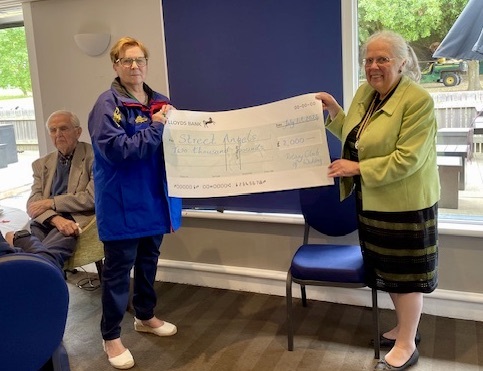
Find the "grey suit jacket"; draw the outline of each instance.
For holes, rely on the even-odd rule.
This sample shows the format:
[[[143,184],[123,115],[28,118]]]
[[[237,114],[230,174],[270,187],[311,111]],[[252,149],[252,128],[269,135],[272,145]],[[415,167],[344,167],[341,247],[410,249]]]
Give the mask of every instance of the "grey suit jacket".
[[[41,214],[33,220],[39,223],[43,224],[45,220],[59,213],[64,212],[70,213],[81,228],[85,227],[94,215],[94,189],[93,166],[94,157],[91,144],[83,142],[79,142],[76,147],[72,161],[68,182],[67,194],[55,196],[54,199],[56,210],[50,209]],[[32,163],[33,175],[34,179],[31,190],[31,194],[27,202],[27,205],[34,201],[50,198],[51,188],[57,165],[58,152],[56,151],[36,160]]]

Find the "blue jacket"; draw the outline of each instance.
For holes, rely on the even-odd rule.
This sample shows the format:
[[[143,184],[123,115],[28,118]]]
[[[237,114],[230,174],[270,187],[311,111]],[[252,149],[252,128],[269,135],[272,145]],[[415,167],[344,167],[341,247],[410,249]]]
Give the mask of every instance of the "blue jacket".
[[[440,186],[437,165],[436,139],[437,125],[434,113],[434,102],[427,91],[404,75],[399,84],[384,106],[373,115],[367,128],[360,136],[358,152],[361,178],[363,209],[387,212],[418,210],[432,206],[440,199]],[[343,147],[342,157],[348,159],[349,155],[345,147],[347,136],[363,117],[375,92],[369,84],[365,83],[357,90],[347,115],[341,110],[333,120],[327,119],[327,128],[342,141]],[[353,177],[341,178],[341,198],[347,197],[353,189]]]
[[[111,89],[100,95],[88,117],[88,127],[94,152],[95,207],[100,240],[105,241],[120,240],[138,238],[167,233],[179,229],[181,222],[181,199],[168,197],[162,139],[164,124],[151,121],[152,113],[160,109],[162,105],[170,102],[168,98],[152,90],[145,83],[144,88],[149,98],[149,104],[145,106],[129,96],[117,78],[112,84]]]

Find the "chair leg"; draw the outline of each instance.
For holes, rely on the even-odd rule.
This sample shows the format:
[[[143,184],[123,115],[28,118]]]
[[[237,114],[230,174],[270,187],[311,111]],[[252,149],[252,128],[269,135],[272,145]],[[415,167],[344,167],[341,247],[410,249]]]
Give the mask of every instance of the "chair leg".
[[[64,269],[63,271],[64,275],[64,279],[67,280],[67,274],[68,272],[72,274],[74,274],[78,273],[78,270],[75,268],[71,269]]]
[[[97,261],[95,263],[98,273],[100,283],[101,282],[102,278],[103,265],[103,261],[101,260]]]
[[[307,307],[307,300],[306,293],[306,289],[305,285],[301,284],[301,289],[302,305],[305,307]]]
[[[288,349],[289,351],[293,351],[293,337],[292,302],[292,278],[290,269],[287,274],[286,287],[286,302],[287,312],[286,325],[287,329]]]
[[[372,289],[372,311],[373,317],[374,339],[374,358],[379,360],[380,356],[380,336],[379,319],[378,300],[377,293],[377,289],[373,288]]]

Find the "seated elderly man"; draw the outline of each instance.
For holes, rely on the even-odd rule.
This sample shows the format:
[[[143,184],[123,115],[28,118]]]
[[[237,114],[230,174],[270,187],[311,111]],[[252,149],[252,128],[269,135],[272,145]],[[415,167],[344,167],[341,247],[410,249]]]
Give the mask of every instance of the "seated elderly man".
[[[27,201],[27,211],[31,219],[30,227],[32,234],[38,238],[48,248],[53,245],[60,245],[71,248],[61,250],[62,260],[67,261],[75,249],[75,242],[82,228],[87,225],[94,215],[93,151],[90,144],[78,141],[82,131],[78,117],[73,112],[60,110],[52,113],[47,120],[46,126],[53,144],[57,150],[33,162],[32,166],[34,178],[30,195]]]

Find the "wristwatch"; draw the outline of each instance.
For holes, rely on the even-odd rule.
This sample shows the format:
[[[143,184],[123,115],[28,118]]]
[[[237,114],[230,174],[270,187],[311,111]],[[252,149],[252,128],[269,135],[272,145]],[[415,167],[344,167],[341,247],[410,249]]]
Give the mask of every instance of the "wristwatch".
[[[17,239],[31,236],[31,232],[27,230],[19,230],[14,233],[13,241],[15,242]]]

